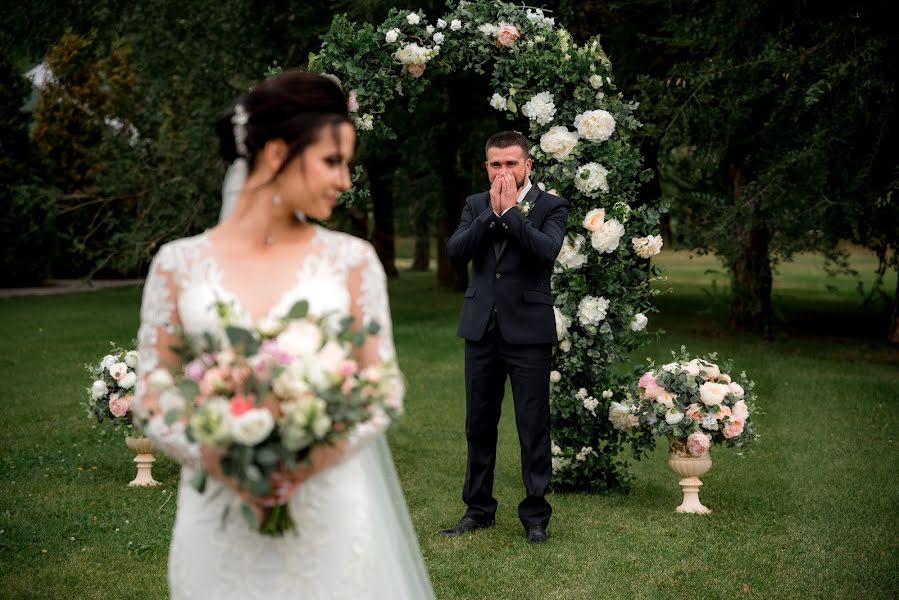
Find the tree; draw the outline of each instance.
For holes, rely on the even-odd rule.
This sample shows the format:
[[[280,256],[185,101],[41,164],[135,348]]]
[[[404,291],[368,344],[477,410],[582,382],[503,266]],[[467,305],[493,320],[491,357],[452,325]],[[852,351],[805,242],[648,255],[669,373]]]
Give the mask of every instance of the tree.
[[[800,251],[820,251],[833,260],[839,258],[838,240],[847,237],[847,228],[834,227],[833,213],[886,194],[886,182],[877,183],[866,197],[859,196],[869,172],[865,167],[891,113],[881,111],[891,91],[885,85],[871,85],[872,78],[881,81],[896,45],[888,8],[860,3],[840,4],[744,0],[715,4],[688,0],[674,4],[659,46],[670,65],[663,77],[644,77],[640,84],[645,101],[651,104],[648,134],[657,136],[670,196],[681,224],[678,234],[689,247],[717,254],[729,269],[731,277],[731,322],[735,327],[767,333],[772,328],[772,266]]]

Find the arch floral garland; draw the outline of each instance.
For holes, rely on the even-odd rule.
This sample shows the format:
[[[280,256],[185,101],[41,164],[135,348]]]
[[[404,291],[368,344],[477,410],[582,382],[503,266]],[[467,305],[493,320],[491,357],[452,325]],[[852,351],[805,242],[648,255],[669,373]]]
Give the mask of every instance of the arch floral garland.
[[[358,129],[387,139],[396,136],[378,117],[403,100],[413,111],[416,98],[425,91],[431,70],[469,69],[490,75],[494,95],[485,101],[514,120],[523,117],[529,121],[535,179],[543,188],[571,201],[568,234],[552,275],[558,331],[561,341],[553,353],[552,394],[554,487],[598,491],[627,487],[629,480],[621,451],[628,444],[637,457],[653,444],[649,435],[638,432],[630,370],[621,368],[628,353],[646,342],[647,313],[652,313],[650,279],[657,271],[650,271],[646,259],[659,252],[662,242],[656,231],[660,215],[657,207],[636,205],[637,182],[648,177],[630,137],[640,123],[631,115],[635,106],[615,91],[610,64],[596,37],[577,47],[568,32],[541,10],[488,0],[460,3],[452,12],[430,23],[422,12],[392,10],[383,24],[356,26],[338,15],[324,39],[321,52],[310,57],[311,69],[336,74],[349,92],[348,101]]]

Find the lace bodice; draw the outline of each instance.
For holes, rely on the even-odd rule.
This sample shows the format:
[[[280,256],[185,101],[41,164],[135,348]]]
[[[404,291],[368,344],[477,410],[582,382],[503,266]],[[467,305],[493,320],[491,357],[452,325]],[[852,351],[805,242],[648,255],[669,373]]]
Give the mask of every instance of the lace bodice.
[[[170,352],[167,361],[162,360],[181,328],[190,335],[210,334],[224,337],[214,306],[218,299],[231,306],[233,321],[246,325],[267,317],[283,317],[296,301],[307,299],[312,315],[327,315],[337,321],[348,315],[354,315],[366,325],[373,320],[381,326],[363,363],[393,360],[395,355],[384,271],[371,245],[353,236],[313,226],[313,235],[303,256],[297,258],[294,282],[271,281],[275,289],[286,288],[264,314],[252,315],[241,297],[228,287],[226,274],[208,233],[171,242],[162,246],[152,262],[144,289],[138,343],[140,355],[139,379],[135,397],[135,411],[146,418],[146,433],[168,454],[180,462],[191,464],[198,460],[197,448],[186,440],[181,423],[166,427],[160,414],[154,414],[154,398],[146,383],[147,376],[163,363],[172,362]],[[386,427],[386,417],[380,414],[358,428],[351,441],[351,447],[357,446],[372,434]]]

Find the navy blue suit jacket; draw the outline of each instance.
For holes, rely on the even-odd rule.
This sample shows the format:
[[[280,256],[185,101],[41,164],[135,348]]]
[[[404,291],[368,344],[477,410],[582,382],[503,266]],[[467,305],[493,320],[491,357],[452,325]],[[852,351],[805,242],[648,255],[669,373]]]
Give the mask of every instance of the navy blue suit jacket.
[[[465,293],[457,335],[471,341],[478,341],[484,336],[494,307],[500,333],[507,342],[515,344],[557,343],[557,339],[550,283],[553,266],[561,248],[566,231],[569,203],[565,200],[541,191],[535,184],[522,202],[532,207],[526,215],[516,206],[499,217],[491,209],[489,191],[467,197],[459,226],[447,243],[447,252],[450,259],[461,264],[473,263],[471,285]],[[494,243],[498,231],[501,242],[499,252]]]

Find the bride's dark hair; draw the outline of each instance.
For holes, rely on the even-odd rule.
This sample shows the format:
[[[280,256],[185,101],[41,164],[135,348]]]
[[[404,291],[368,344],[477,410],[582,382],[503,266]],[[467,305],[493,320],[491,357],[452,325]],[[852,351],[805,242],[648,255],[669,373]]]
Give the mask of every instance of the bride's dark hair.
[[[288,155],[281,167],[282,171],[291,160],[317,139],[319,131],[328,126],[334,127],[345,122],[350,122],[346,99],[339,85],[331,79],[316,73],[297,71],[288,71],[261,83],[239,98],[218,120],[215,129],[219,138],[221,155],[229,163],[240,157],[235,136],[234,115],[239,104],[247,113],[245,145],[246,149],[246,158],[252,170],[257,155],[269,140],[282,139],[288,145]]]

